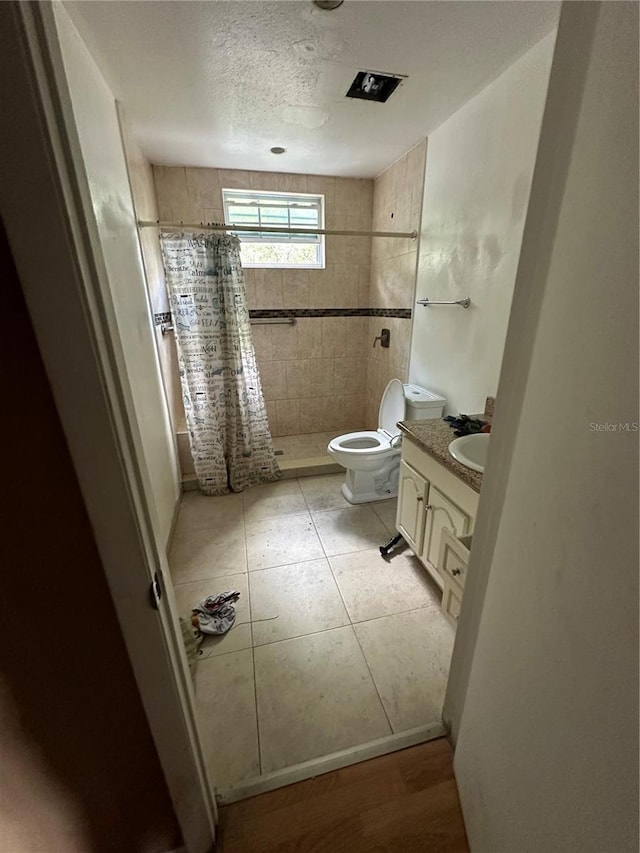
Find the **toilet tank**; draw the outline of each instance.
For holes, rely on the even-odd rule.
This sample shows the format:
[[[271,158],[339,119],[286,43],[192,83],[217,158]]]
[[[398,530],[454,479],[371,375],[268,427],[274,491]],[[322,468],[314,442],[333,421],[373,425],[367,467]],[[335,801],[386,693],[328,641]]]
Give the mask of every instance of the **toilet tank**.
[[[446,398],[418,386],[411,384],[404,384],[405,406],[405,420],[419,420],[433,418],[440,418],[443,414]]]

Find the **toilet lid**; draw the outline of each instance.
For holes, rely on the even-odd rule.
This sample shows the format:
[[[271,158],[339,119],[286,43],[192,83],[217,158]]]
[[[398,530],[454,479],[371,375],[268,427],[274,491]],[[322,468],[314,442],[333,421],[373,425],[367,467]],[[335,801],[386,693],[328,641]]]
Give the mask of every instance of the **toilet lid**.
[[[404,385],[397,379],[392,379],[388,384],[382,396],[379,411],[379,428],[384,430],[392,436],[399,434],[399,430],[395,424],[404,418],[405,410],[405,406]]]

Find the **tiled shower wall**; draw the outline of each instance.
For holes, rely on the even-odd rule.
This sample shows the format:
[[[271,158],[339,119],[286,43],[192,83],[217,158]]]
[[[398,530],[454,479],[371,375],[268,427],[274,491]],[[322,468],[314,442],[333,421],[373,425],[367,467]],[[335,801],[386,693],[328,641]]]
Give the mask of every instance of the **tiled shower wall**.
[[[374,182],[373,215],[373,231],[419,231],[420,227],[427,141],[423,140],[383,172]],[[387,382],[394,377],[407,382],[411,319],[369,317],[368,345],[366,352],[366,390],[365,423],[367,428],[377,428],[379,402]],[[403,308],[414,309],[417,256],[417,242],[407,238],[377,238],[372,241],[370,293],[371,308]],[[390,348],[372,347],[373,340],[383,327],[391,329]]]
[[[277,436],[333,430],[337,433],[364,427],[366,407],[366,353],[373,340],[368,317],[299,317],[295,325],[253,325],[254,339],[272,433]],[[235,170],[153,166],[160,220],[190,223],[224,221],[221,188],[236,188],[272,191],[323,193],[325,197],[325,223],[327,228],[369,231],[372,223],[374,184],[372,180]],[[326,237],[326,270],[245,269],[249,309],[318,308],[370,308],[370,286],[371,239],[359,237]]]

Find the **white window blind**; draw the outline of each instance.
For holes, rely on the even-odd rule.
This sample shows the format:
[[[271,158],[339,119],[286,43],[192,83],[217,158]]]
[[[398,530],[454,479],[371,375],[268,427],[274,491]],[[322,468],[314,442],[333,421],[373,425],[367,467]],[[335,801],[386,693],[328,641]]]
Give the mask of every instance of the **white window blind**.
[[[244,266],[300,267],[319,268],[324,267],[324,235],[313,234],[313,228],[323,228],[324,218],[323,203],[324,199],[321,195],[256,192],[245,190],[223,189],[225,221],[230,224],[256,226],[265,229],[257,232],[236,232],[242,243],[241,253]],[[310,229],[308,234],[286,234],[270,231],[269,227]]]

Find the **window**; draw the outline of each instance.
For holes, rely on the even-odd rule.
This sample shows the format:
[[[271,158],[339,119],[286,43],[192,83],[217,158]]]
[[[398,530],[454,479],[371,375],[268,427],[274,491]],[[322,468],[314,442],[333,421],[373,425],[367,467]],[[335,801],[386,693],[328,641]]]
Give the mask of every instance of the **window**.
[[[324,235],[313,234],[312,228],[324,228],[324,196],[315,195],[223,189],[225,221],[231,224],[241,224],[265,227],[264,231],[236,233],[241,241],[241,259],[244,267],[307,268],[317,269],[324,268]],[[288,234],[269,232],[268,226],[310,229],[310,234]]]

